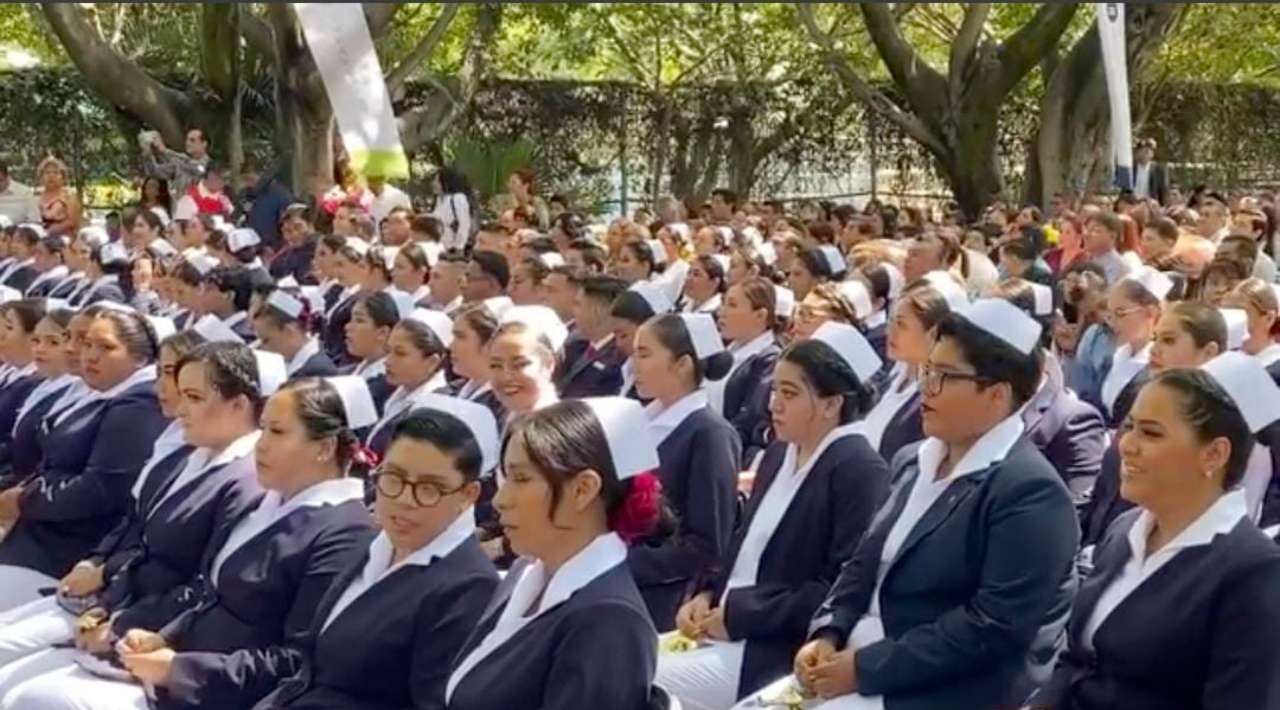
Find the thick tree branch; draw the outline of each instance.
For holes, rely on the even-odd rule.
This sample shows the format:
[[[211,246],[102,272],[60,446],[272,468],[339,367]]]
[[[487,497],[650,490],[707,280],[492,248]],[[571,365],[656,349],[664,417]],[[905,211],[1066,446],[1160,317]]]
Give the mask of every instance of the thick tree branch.
[[[364,2],[362,6],[371,36],[375,41],[383,35],[389,27],[392,20],[401,7],[402,3],[394,2]]]
[[[948,74],[953,103],[958,96],[978,50],[987,19],[992,9],[992,5],[988,3],[971,3],[966,8],[962,23],[951,44]]]
[[[171,145],[181,145],[183,126],[180,117],[190,106],[186,96],[163,85],[139,66],[108,45],[92,25],[79,4],[50,2],[41,6],[51,28],[90,87],[110,103],[158,130]]]
[[[401,62],[387,75],[386,81],[389,92],[395,93],[421,67],[437,48],[457,14],[460,6],[454,3],[444,4],[441,12],[427,32],[405,59]]]
[[[914,115],[903,110],[881,92],[872,87],[854,68],[846,55],[837,48],[831,35],[820,28],[810,3],[796,3],[797,14],[811,39],[822,51],[824,60],[858,101],[880,114],[935,155],[940,156],[946,155],[948,151],[941,139]]]
[[[269,62],[274,61],[276,47],[272,27],[265,19],[250,11],[245,11],[241,13],[240,26],[240,31],[246,42],[252,48]]]
[[[1000,52],[1001,65],[996,84],[998,93],[1001,97],[1013,90],[1049,51],[1054,50],[1061,37],[1071,23],[1079,3],[1044,3],[1032,19],[1004,42]]]
[[[936,90],[946,85],[940,74],[920,58],[915,50],[902,34],[892,11],[886,4],[871,2],[859,3],[869,36],[894,80],[899,86],[907,88],[913,85],[929,84]]]
[[[241,6],[233,3],[208,3],[201,5],[201,29],[199,46],[201,68],[207,82],[222,101],[229,101],[239,89],[240,23]]]

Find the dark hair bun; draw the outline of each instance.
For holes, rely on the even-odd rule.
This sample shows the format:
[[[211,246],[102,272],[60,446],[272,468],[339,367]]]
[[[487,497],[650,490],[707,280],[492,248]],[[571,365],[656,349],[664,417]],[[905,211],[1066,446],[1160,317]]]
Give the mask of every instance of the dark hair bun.
[[[705,373],[705,379],[712,381],[717,381],[723,379],[728,375],[733,364],[733,355],[727,351],[723,351],[704,359]]]

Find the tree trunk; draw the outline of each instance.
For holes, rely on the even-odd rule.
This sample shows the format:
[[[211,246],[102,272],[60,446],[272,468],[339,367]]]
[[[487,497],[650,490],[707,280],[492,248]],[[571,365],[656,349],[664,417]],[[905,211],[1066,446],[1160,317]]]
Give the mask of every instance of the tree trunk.
[[[287,4],[268,5],[268,18],[273,27],[276,44],[276,97],[278,117],[278,142],[288,153],[289,174],[295,194],[313,194],[325,190],[333,183],[334,165],[333,136],[333,115],[322,80],[311,56],[295,14]]]
[[[1104,148],[1109,130],[1109,103],[1096,25],[1080,38],[1063,61],[1059,62],[1048,78],[1040,106],[1040,124],[1027,165],[1027,201],[1044,206],[1057,194],[1088,191],[1099,170],[1099,159],[1105,164]],[[1130,84],[1136,84],[1186,9],[1185,3],[1129,3],[1126,9],[1127,48]]]

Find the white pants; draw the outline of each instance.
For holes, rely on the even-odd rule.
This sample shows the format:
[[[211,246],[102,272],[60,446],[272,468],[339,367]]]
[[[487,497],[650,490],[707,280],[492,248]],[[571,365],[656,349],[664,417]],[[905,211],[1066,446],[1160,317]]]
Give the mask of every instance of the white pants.
[[[85,672],[77,666],[65,664],[55,670],[41,674],[26,682],[20,684],[0,698],[0,707],[4,710],[148,710],[149,706],[145,692],[141,685],[102,679]]]
[[[884,710],[883,696],[866,697],[855,693],[831,699],[806,708],[814,710]],[[787,688],[795,683],[794,676],[788,675],[768,685],[764,689],[746,697],[735,709],[758,708],[757,700],[762,698],[773,699],[782,694]]]
[[[6,612],[41,598],[39,589],[57,586],[59,580],[32,569],[9,565],[0,565],[0,612]]]
[[[54,644],[73,642],[75,638],[75,616],[59,607],[54,597],[47,597],[19,607],[0,616],[0,696],[4,690],[4,667],[24,657],[48,648]]]
[[[664,689],[679,700],[685,710],[728,710],[735,705],[744,651],[744,643],[732,643],[715,643],[690,651],[679,653],[666,653],[659,656],[654,684]]]

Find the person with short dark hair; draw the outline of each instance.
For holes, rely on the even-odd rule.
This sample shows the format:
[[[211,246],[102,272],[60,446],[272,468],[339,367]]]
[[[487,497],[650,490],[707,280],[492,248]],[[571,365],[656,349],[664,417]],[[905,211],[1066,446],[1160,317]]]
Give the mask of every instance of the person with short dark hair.
[[[315,232],[310,210],[306,205],[294,203],[286,207],[280,217],[278,232],[282,241],[269,263],[268,270],[271,276],[277,280],[291,277],[300,285],[317,285],[319,276],[312,270],[319,239]]]
[[[1168,708],[1188,703],[1207,708],[1263,708],[1280,696],[1280,597],[1273,593],[1280,574],[1280,548],[1251,522],[1240,484],[1257,437],[1275,422],[1280,392],[1257,360],[1242,353],[1227,353],[1197,368],[1162,371],[1140,392],[1119,445],[1125,468],[1119,494],[1138,507],[1116,519],[1092,555],[1092,573],[1081,585],[1067,630],[1067,647],[1051,680],[1030,705],[1038,710],[1101,710],[1105,708]]]
[[[474,214],[474,196],[467,177],[455,167],[444,166],[433,179],[436,184],[436,203],[432,214],[441,226],[439,239],[444,250],[466,251],[470,247],[475,223]]]
[[[730,222],[738,208],[739,199],[736,193],[726,188],[719,188],[712,191],[710,202],[710,217],[712,222],[726,224]]]
[[[1040,377],[1039,325],[1010,303],[987,298],[945,317],[938,326],[937,339],[920,374],[926,441],[897,455],[891,467],[895,488],[813,617],[807,643],[794,658],[795,683],[824,699],[875,698],[886,707],[1021,707],[1046,676],[1057,638],[1067,620],[1074,589],[1078,528],[1070,496],[1060,477],[1024,434],[1020,408],[1034,393]]]
[[[241,166],[239,178],[239,191],[236,199],[238,211],[244,218],[243,225],[253,229],[261,237],[264,247],[273,252],[284,246],[281,231],[284,215],[294,200],[292,193],[282,181],[278,169],[264,168],[258,158],[246,156]]]
[[[597,276],[578,280],[573,317],[576,335],[584,342],[571,361],[567,356],[564,367],[557,377],[557,388],[562,399],[616,395],[622,384],[621,366],[626,357],[612,334],[610,312],[617,297],[627,290],[626,282],[611,277]]]
[[[150,141],[142,145],[142,162],[144,174],[167,180],[172,194],[180,197],[186,194],[191,187],[203,179],[211,164],[208,136],[202,128],[192,127],[185,134],[185,152],[181,153],[167,148],[159,132],[153,132],[150,136]]]
[[[1134,155],[1134,171],[1133,196],[1139,199],[1154,199],[1161,205],[1169,204],[1169,188],[1167,170],[1165,164],[1154,160],[1158,144],[1154,138],[1145,138],[1138,141]]]
[[[1108,286],[1113,286],[1129,272],[1131,267],[1118,252],[1118,246],[1123,238],[1124,227],[1120,217],[1110,212],[1096,212],[1087,219],[1083,243],[1088,259],[1102,268],[1106,276]]]
[[[476,304],[490,298],[501,296],[505,293],[509,283],[510,275],[506,259],[500,253],[485,251],[477,251],[472,254],[467,271],[463,295],[466,303]]]

